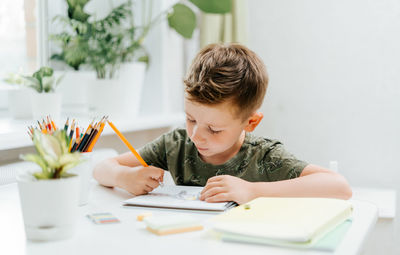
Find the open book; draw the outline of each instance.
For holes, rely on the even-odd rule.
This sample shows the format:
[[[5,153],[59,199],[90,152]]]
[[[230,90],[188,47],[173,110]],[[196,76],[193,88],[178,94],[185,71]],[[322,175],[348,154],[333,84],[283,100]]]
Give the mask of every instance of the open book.
[[[151,192],[145,195],[136,196],[123,202],[125,206],[157,207],[160,208],[183,209],[193,210],[212,211],[224,211],[236,205],[237,204],[233,202],[213,203],[208,203],[204,201],[199,200],[200,193],[204,187],[190,186],[178,186],[168,185],[162,187],[160,186]]]

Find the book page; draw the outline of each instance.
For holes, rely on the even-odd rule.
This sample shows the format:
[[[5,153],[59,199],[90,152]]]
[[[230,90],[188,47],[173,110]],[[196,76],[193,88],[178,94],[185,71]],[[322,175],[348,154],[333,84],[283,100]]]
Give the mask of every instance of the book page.
[[[223,211],[232,204],[230,202],[218,203],[209,203],[200,200],[200,193],[204,187],[186,186],[179,186],[167,185],[169,186],[159,187],[148,194],[144,195],[136,196],[123,202],[127,205],[147,206],[167,208],[190,209],[200,210]]]

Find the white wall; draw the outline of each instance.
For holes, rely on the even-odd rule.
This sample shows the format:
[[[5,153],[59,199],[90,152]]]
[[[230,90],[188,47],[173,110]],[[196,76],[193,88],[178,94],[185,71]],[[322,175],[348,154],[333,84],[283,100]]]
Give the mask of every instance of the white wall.
[[[249,19],[250,48],[260,55],[266,64],[270,77],[270,86],[262,109],[266,115],[257,133],[264,136],[280,139],[295,155],[312,163],[327,166],[330,160],[338,160],[339,170],[353,186],[393,188],[400,194],[400,165],[398,165],[400,136],[400,1],[390,0],[331,0],[327,1],[311,0],[251,0],[249,4]],[[395,244],[383,238],[400,240],[400,223],[398,219],[391,223],[387,233],[393,230],[394,223],[397,234],[395,238],[391,232],[373,243],[377,253],[381,250],[381,242],[385,244],[385,254],[395,254]],[[400,211],[399,201],[397,201],[397,212]]]

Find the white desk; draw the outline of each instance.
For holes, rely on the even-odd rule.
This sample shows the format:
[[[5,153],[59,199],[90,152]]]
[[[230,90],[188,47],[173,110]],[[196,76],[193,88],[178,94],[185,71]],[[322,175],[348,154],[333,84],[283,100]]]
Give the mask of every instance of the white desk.
[[[135,207],[127,208],[121,206],[121,202],[131,196],[123,190],[105,188],[96,184],[93,188],[90,203],[80,208],[80,215],[77,232],[72,239],[62,241],[46,242],[33,242],[26,240],[25,236],[17,186],[17,183],[0,186],[0,254],[4,255],[15,254],[43,255],[100,254],[155,254],[159,255],[168,254],[188,254],[192,255],[199,254],[216,254],[220,255],[229,254],[313,254],[333,254],[328,252],[316,251],[305,251],[266,246],[223,242],[215,239],[210,236],[206,220],[215,214],[186,211],[139,208]],[[136,221],[136,215],[144,211],[152,211],[153,215],[174,214],[178,217],[183,213],[189,213],[205,221],[206,230],[166,236],[157,236],[145,230],[144,223]],[[336,250],[335,254],[360,254],[366,238],[376,222],[377,216],[377,207],[369,203],[355,200],[354,205],[353,223],[341,244]],[[106,225],[95,225],[84,216],[96,212],[110,212],[120,219],[121,223]]]

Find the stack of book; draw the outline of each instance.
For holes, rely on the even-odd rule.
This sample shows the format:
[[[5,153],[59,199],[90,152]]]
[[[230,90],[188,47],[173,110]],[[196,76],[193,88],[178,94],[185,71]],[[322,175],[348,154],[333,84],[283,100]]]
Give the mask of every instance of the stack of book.
[[[240,242],[262,244],[295,248],[309,248],[334,251],[351,225],[352,206],[350,202],[344,200],[324,198],[257,198],[257,199],[232,209],[223,214],[217,216],[212,220],[214,229],[224,241]]]

